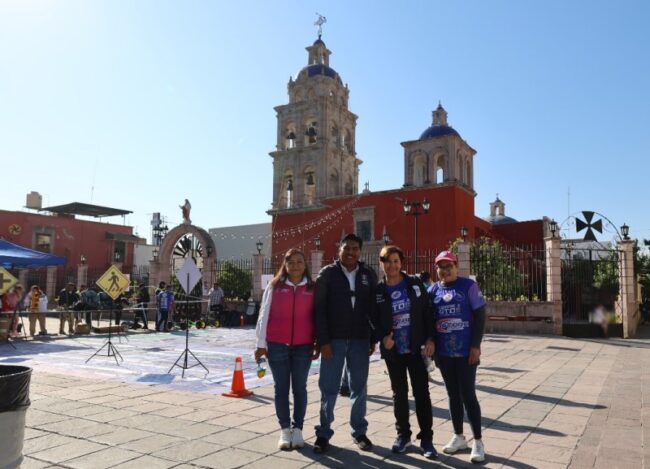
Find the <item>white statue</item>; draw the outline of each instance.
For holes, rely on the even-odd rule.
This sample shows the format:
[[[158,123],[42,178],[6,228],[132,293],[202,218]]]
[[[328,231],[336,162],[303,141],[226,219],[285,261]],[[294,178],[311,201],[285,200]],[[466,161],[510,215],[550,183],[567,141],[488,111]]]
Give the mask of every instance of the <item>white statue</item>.
[[[187,224],[191,224],[190,213],[191,209],[191,205],[188,199],[185,199],[185,201],[184,205],[178,206],[182,209],[183,223]]]

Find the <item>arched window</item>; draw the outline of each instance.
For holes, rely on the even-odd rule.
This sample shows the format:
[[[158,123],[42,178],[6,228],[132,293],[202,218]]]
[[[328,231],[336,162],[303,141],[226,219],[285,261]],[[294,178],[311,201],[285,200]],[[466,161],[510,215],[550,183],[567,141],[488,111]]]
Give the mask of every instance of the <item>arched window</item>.
[[[351,134],[349,130],[346,128],[343,132],[342,140],[341,144],[349,153],[353,153],[354,149]]]
[[[412,176],[413,186],[423,186],[427,179],[427,175],[426,160],[425,155],[421,153],[417,153],[412,160],[412,169],[413,173]]]
[[[311,145],[316,143],[318,134],[317,129],[317,122],[312,121],[307,123],[306,127],[305,136],[305,145]]]
[[[447,175],[446,163],[446,159],[445,155],[439,155],[434,158],[435,166],[434,164],[435,172],[435,183],[438,184],[444,183]]]
[[[313,205],[314,203],[316,191],[316,181],[314,169],[310,165],[304,169],[303,174],[304,187],[303,191],[304,195],[304,201],[305,205]]]
[[[291,149],[296,147],[296,132],[295,127],[292,123],[292,125],[288,126],[286,131],[285,140],[285,149]]]
[[[466,182],[468,186],[473,187],[472,176],[472,172],[471,159],[468,157],[466,161]]]
[[[286,171],[281,182],[280,198],[279,203],[280,208],[292,208],[294,204],[293,197],[294,190],[293,181],[294,177],[292,171]]]

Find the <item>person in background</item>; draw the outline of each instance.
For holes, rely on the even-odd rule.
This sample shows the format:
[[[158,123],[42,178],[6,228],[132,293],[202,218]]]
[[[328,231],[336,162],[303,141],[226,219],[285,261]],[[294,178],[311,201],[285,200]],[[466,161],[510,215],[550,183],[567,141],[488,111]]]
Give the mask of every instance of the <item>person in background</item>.
[[[303,448],[304,438],[302,433],[307,404],[307,380],[312,360],[317,359],[319,354],[315,345],[314,286],[304,253],[296,249],[291,249],[284,255],[284,261],[278,272],[265,290],[262,300],[256,330],[257,339],[255,357],[257,361],[266,355],[273,375],[275,395],[275,408],[281,430],[278,445],[278,449]],[[293,420],[290,416],[289,389],[292,388],[294,405]]]
[[[158,321],[156,331],[169,332],[168,323],[169,313],[174,313],[175,303],[174,295],[171,285],[166,285],[165,290],[158,294],[157,301],[158,299]]]
[[[137,304],[134,313],[133,329],[140,328],[139,319],[142,318],[143,322],[143,329],[148,329],[147,309],[150,301],[150,296],[147,287],[144,283],[140,283],[136,299]]]
[[[158,287],[155,291],[155,297],[157,301],[161,292],[162,294],[166,289],[166,282],[162,281],[161,280]],[[157,305],[156,312],[155,325],[155,329],[157,332],[159,331],[160,317],[159,318],[160,313],[160,309],[159,305]]]
[[[65,323],[68,322],[68,328],[70,336],[74,334],[75,321],[74,305],[79,301],[80,297],[76,291],[74,283],[70,282],[59,292],[58,301],[59,308],[62,310],[59,314],[60,325],[59,330],[60,335],[65,335]]]
[[[47,309],[47,298],[38,285],[33,285],[25,297],[24,301],[24,305],[28,312],[29,328],[31,337],[34,337],[36,328],[36,323],[38,320],[39,326],[39,335],[47,335],[46,324],[46,317],[43,310],[43,299],[45,304],[45,312]]]
[[[420,450],[426,458],[435,458],[438,454],[433,444],[433,424],[427,372],[424,356],[431,357],[435,350],[433,325],[429,298],[423,284],[417,276],[411,276],[402,270],[404,254],[400,247],[389,245],[382,248],[379,257],[384,274],[384,278],[378,282],[375,298],[376,310],[374,317],[376,335],[380,340],[381,355],[385,361],[390,379],[393,398],[397,437],[392,447],[393,453],[403,453],[411,443],[411,432],[409,420],[408,375],[415,402],[415,409],[420,431],[416,438],[420,440]]]
[[[2,296],[2,312],[7,315],[10,321],[9,326],[9,333],[12,338],[18,336],[19,313],[21,302],[23,299],[23,287],[19,284],[14,286]]]
[[[209,298],[209,310],[216,313],[217,315],[221,312],[223,303],[224,295],[224,291],[219,285],[218,281],[215,281],[212,289],[210,289],[208,294]]]
[[[96,291],[93,287],[86,287],[86,285],[82,285],[80,289],[81,290],[80,299],[83,306],[83,310],[85,311],[85,321],[88,326],[91,327],[92,317],[92,311],[98,310],[100,306],[98,293]]]
[[[443,449],[446,454],[453,454],[468,447],[463,431],[464,409],[467,414],[474,438],[470,459],[473,464],[485,461],[485,453],[481,430],[481,409],[475,392],[476,374],[481,352],[481,346],[486,320],[486,302],[476,282],[470,279],[458,276],[458,260],[453,252],[443,251],[434,259],[439,280],[428,291],[433,306],[435,335],[435,359],[444,381],[448,396],[451,418],[455,434]]]
[[[313,450],[317,453],[324,453],[329,447],[329,441],[335,432],[331,427],[334,420],[334,410],[345,362],[349,373],[350,399],[351,403],[350,422],[353,440],[360,450],[368,451],[372,450],[372,443],[367,436],[368,423],[366,417],[367,384],[369,367],[369,357],[374,351],[376,343],[371,327],[370,317],[373,312],[376,277],[374,271],[359,261],[363,242],[362,238],[350,233],[342,239],[339,250],[339,260],[321,270],[316,281],[316,295],[315,302],[317,343],[320,347],[321,363],[319,378],[319,386],[321,393],[320,422],[316,429],[316,439]]]

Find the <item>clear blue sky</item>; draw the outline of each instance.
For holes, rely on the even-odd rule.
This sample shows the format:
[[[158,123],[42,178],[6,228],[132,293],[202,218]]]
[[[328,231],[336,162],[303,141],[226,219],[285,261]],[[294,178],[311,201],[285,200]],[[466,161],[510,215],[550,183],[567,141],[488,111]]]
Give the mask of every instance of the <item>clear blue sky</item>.
[[[356,143],[361,166],[360,187],[369,179],[371,190],[398,188],[403,182],[401,141],[416,139],[431,122],[431,113],[440,99],[449,113],[449,121],[478,152],[475,159],[476,214],[484,217],[497,191],[506,204],[507,214],[521,221],[549,216],[562,222],[569,209],[600,211],[618,225],[628,222],[632,236],[650,238],[648,210],[650,75],[650,3],[646,1],[421,1],[417,2],[335,1],[57,1],[7,0],[0,2],[0,158],[3,176],[1,209],[16,210],[24,205],[27,191],[44,193],[44,204],[91,202],[134,211],[127,221],[148,237],[150,213],[159,212],[178,224],[183,198],[191,199],[193,222],[206,228],[269,221],[272,168],[268,152],[274,150],[276,131],[274,106],[287,103],[286,81],[307,63],[305,47],[315,40],[315,11],[327,16],[323,38],[333,53],[331,64],[351,89],[350,109],[359,116]]]

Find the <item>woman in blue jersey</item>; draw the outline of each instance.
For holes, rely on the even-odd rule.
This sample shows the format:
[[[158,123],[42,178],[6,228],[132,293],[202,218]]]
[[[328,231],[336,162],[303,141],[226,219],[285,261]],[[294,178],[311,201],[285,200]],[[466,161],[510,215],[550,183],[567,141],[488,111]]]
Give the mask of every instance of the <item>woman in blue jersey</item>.
[[[481,432],[481,411],[475,389],[476,373],[481,352],[480,346],[484,332],[486,319],[485,308],[486,302],[476,282],[470,279],[458,276],[458,264],[456,255],[449,251],[443,251],[435,259],[436,269],[439,280],[428,290],[434,312],[435,346],[435,360],[444,380],[449,399],[450,412],[455,434],[443,450],[446,454],[453,454],[468,447],[463,431],[463,409],[467,412],[474,438],[470,459],[474,463],[482,462],[485,458]]]
[[[431,357],[434,351],[433,326],[429,299],[423,284],[417,276],[411,276],[402,271],[403,253],[398,246],[384,246],[380,253],[380,260],[385,277],[377,284],[375,302],[376,306],[373,320],[376,338],[380,340],[381,355],[385,360],[392,387],[397,436],[392,448],[393,453],[403,453],[411,443],[411,432],[409,420],[408,383],[409,376],[414,397],[416,414],[420,431],[416,437],[421,440],[420,450],[425,457],[432,458],[438,456],[432,441],[433,436],[431,403],[428,385],[428,374],[423,355]]]

